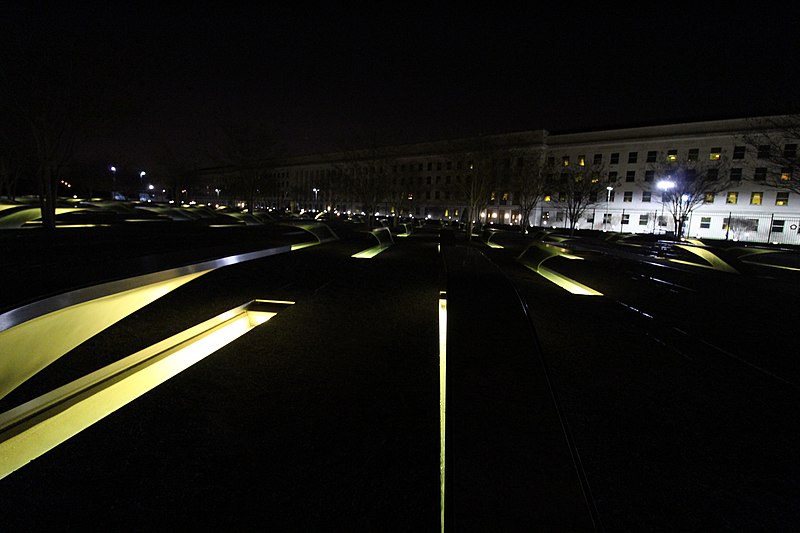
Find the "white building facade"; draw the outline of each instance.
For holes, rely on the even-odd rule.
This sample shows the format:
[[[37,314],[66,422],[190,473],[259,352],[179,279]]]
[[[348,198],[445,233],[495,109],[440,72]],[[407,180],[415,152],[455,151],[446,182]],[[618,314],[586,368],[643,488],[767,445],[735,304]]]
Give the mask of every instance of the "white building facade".
[[[472,164],[476,141],[508,156],[495,160],[500,178],[479,218],[480,222],[494,224],[519,224],[521,215],[511,174],[521,159],[518,154],[537,153],[556,165],[584,165],[602,169],[603,181],[609,184],[576,221],[576,228],[629,233],[664,233],[676,230],[668,206],[662,202],[662,192],[658,187],[659,176],[652,165],[664,160],[719,163],[719,179],[726,187],[706,196],[703,203],[691,211],[685,222],[685,237],[800,244],[800,196],[790,189],[771,186],[767,175],[771,164],[758,147],[745,142],[747,133],[766,126],[774,116],[583,132],[552,134],[543,130],[510,133],[483,137],[385,147],[366,153],[333,153],[288,158],[273,165],[269,180],[275,187],[265,202],[274,208],[313,211],[329,210],[360,211],[358,200],[343,190],[343,178],[359,160],[365,171],[384,181],[383,193],[373,208],[380,215],[398,214],[446,220],[460,220],[466,215],[462,183]],[[567,215],[557,198],[546,196],[529,216],[533,227],[568,227]],[[785,138],[774,144],[789,157],[795,157],[797,139]]]

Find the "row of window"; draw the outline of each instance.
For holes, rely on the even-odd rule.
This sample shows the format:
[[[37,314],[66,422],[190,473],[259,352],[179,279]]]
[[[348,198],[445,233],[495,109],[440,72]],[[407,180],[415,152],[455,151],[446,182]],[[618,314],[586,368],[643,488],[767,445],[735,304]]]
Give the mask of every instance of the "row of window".
[[[392,172],[436,171],[468,168],[472,168],[473,161],[433,161],[396,164],[392,166]],[[273,173],[273,177],[284,179],[292,175],[303,178],[320,179],[340,175],[340,171],[333,169],[305,169],[292,172],[282,171]],[[774,157],[776,148],[769,145],[761,145],[756,147],[756,159],[768,160]],[[780,155],[785,159],[796,160],[798,144],[793,143],[783,145]],[[742,145],[735,145],[732,151],[732,160],[744,160],[749,147]],[[709,161],[717,161],[721,159],[723,152],[722,147],[716,146],[709,149],[707,156]],[[691,148],[686,151],[685,156],[687,161],[700,161],[700,148]],[[664,159],[669,162],[676,162],[682,154],[676,149],[668,149],[664,155]],[[659,150],[650,150],[645,153],[644,162],[649,163],[655,163],[659,161]],[[639,162],[639,151],[628,151],[627,156],[627,164],[635,164]],[[620,164],[621,152],[614,152],[610,154],[609,165]],[[604,153],[594,153],[592,160],[593,165],[599,165],[603,163]],[[494,167],[499,161],[506,168],[510,168],[512,164],[512,157],[492,161]],[[561,165],[565,167],[572,165],[572,161],[570,155],[563,155],[561,159]],[[578,155],[575,162],[579,166],[586,166],[586,155]],[[547,160],[548,165],[555,165],[555,157],[550,155]],[[523,157],[516,157],[516,166],[523,166]]]
[[[755,156],[759,159],[769,159],[773,157],[773,147],[769,145],[759,145]],[[787,159],[795,159],[797,155],[797,144],[785,144],[781,155]],[[746,158],[747,146],[734,146],[732,160],[742,160]],[[722,147],[711,147],[707,156],[709,161],[717,161],[721,159],[722,153]],[[698,148],[691,148],[686,152],[686,161],[699,161],[700,153]],[[673,162],[678,161],[680,152],[676,149],[668,149],[665,155],[666,161]],[[645,163],[658,163],[659,151],[646,151]],[[627,164],[636,164],[639,160],[639,151],[629,151],[627,157]],[[609,164],[614,165],[620,163],[620,152],[615,152],[610,154]],[[593,157],[593,165],[599,165],[603,163],[603,153],[595,153]],[[566,155],[561,157],[561,166],[568,167],[571,163],[570,156]],[[586,155],[577,155],[577,166],[586,166]],[[555,157],[551,156],[546,162],[550,165],[555,165]]]
[[[782,191],[776,193],[775,206],[789,206],[789,192]],[[764,191],[751,192],[750,201],[750,205],[762,205],[764,198]],[[739,191],[730,191],[726,193],[726,204],[737,204],[739,199]],[[649,203],[653,201],[652,191],[642,191],[641,196],[641,202],[645,203]],[[623,191],[623,195],[622,199],[623,203],[629,203],[633,202],[634,191]],[[714,203],[717,194],[711,192],[706,192],[704,199],[704,203],[709,204]],[[616,197],[615,190],[607,191],[606,202],[614,202]],[[660,194],[662,202],[669,199],[667,191]],[[554,200],[550,195],[543,197],[546,203]],[[564,201],[567,199],[563,193],[559,195],[559,201]],[[598,198],[594,197],[591,202],[596,202]]]

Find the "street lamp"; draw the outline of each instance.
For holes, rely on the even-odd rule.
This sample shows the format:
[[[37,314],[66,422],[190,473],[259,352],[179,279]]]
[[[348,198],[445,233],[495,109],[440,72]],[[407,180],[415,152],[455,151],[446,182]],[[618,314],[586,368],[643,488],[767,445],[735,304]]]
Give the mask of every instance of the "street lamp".
[[[609,209],[610,195],[613,188],[612,186],[608,186],[606,187],[607,191],[606,212],[604,215],[603,227],[603,231],[606,231],[606,226],[609,213],[608,212]]]
[[[318,193],[320,190],[317,188],[313,188],[312,190],[315,196],[314,208],[316,211],[317,207]]]
[[[659,226],[661,226],[661,223],[664,217],[664,211],[665,199],[664,197],[667,191],[671,190],[675,187],[675,183],[671,180],[671,176],[670,179],[662,180],[657,183],[657,188],[662,191],[662,210],[661,215],[659,221]]]

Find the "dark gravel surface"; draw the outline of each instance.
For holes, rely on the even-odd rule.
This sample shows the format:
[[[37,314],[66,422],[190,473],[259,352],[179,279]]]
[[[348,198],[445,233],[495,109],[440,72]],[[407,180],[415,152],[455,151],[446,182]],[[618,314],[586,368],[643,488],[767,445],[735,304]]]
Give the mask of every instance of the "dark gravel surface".
[[[795,531],[800,520],[800,469],[794,457],[800,444],[798,378],[791,324],[796,323],[799,285],[788,270],[773,279],[754,272],[742,277],[638,265],[596,252],[579,261],[553,261],[553,266],[606,294],[601,297],[574,296],[520,265],[515,248],[495,249],[446,233],[431,230],[407,237],[369,261],[349,257],[375,240],[351,227],[341,227],[336,242],[220,268],[176,289],[74,349],[0,402],[0,411],[257,297],[297,302],[267,322],[0,481],[5,531],[101,530],[152,531],[179,527],[282,531],[439,531],[439,358],[437,304],[439,290],[448,293],[447,495],[445,513],[447,531]],[[175,238],[172,249],[85,248],[84,254],[62,243],[63,260],[41,244],[40,279],[45,265],[77,257],[87,264],[117,261],[131,270],[162,267],[226,252],[236,253],[264,243],[281,246],[295,237],[275,233],[239,240],[232,234],[218,242]],[[93,277],[76,266],[41,294],[84,285]],[[21,243],[16,261],[5,260],[6,275],[23,279],[24,248]]]

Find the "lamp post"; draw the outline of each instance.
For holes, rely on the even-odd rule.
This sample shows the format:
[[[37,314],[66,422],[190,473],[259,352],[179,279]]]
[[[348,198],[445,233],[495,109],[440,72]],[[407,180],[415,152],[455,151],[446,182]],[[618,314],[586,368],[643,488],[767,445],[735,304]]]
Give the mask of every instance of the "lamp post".
[[[659,226],[661,226],[661,222],[664,217],[664,211],[665,199],[664,197],[668,191],[675,187],[675,183],[671,180],[671,176],[666,180],[662,180],[657,183],[657,187],[662,191],[662,210],[661,215],[659,221]]]
[[[315,196],[314,209],[317,210],[318,196],[319,189],[317,188],[313,188],[312,190]]]
[[[606,212],[604,213],[603,230],[604,231],[606,231],[607,220],[609,217],[608,218],[609,212],[608,214],[610,199],[610,195],[613,188],[612,186],[608,186],[606,187],[607,191]]]

